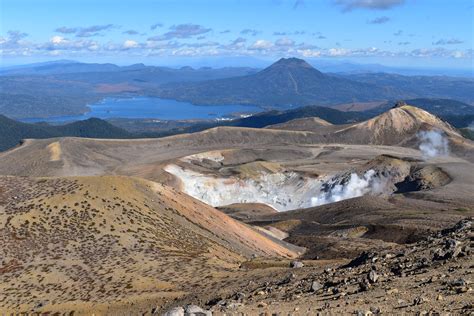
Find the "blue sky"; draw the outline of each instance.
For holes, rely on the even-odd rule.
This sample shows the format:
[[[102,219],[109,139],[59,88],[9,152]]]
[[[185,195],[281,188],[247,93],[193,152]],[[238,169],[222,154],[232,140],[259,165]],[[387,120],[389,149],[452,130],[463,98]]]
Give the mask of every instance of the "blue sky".
[[[68,59],[126,64],[141,62],[148,64],[183,64],[195,60],[220,60],[224,59],[245,61],[253,59],[268,60],[291,56],[313,59],[342,60],[363,63],[380,63],[386,65],[453,68],[473,68],[474,1],[466,0],[255,0],[185,0],[0,0],[0,47],[3,65],[58,59]]]

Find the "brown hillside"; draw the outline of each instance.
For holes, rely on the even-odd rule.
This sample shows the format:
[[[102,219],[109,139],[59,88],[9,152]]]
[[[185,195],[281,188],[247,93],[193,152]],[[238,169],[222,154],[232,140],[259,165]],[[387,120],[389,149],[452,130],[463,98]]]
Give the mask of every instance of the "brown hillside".
[[[125,177],[99,177],[57,178],[32,178],[0,177],[0,237],[1,241],[0,284],[0,311],[58,311],[86,310],[92,306],[98,311],[119,300],[131,301],[138,296],[161,301],[185,294],[212,275],[217,280],[225,273],[237,268],[239,264],[252,255],[266,257],[293,257],[297,254],[290,250],[219,211],[170,188],[153,182]]]

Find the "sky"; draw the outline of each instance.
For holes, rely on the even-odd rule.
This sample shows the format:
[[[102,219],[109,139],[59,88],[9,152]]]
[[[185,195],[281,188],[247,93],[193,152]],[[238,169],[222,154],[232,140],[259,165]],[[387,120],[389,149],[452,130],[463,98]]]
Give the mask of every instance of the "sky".
[[[361,63],[376,63],[392,66],[452,68],[473,69],[474,1],[468,0],[239,0],[0,0],[0,61],[3,66],[59,59],[69,59],[90,62],[111,62],[121,64],[133,63],[183,65],[205,60],[218,62],[225,60],[239,64],[262,60],[275,60],[282,57],[291,57]]]

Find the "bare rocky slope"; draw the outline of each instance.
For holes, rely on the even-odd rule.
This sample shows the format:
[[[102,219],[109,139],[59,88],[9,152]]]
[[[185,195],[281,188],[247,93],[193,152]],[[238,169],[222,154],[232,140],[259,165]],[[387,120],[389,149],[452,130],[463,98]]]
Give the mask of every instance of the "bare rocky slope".
[[[282,269],[262,282],[251,282],[234,292],[226,293],[208,301],[207,307],[217,315],[232,314],[267,314],[288,315],[341,314],[366,315],[393,314],[412,314],[416,315],[445,314],[468,315],[474,313],[474,306],[472,298],[472,244],[473,232],[472,218],[460,221],[451,227],[432,234],[425,239],[405,247],[395,246],[364,252],[352,259],[344,262],[327,262],[317,265],[310,261],[296,262],[292,263],[293,268]],[[269,270],[272,262],[260,262],[261,267],[267,265]],[[256,265],[247,265],[247,269],[254,269]]]
[[[459,222],[474,215],[474,185],[473,144],[446,123],[425,111],[405,105],[401,105],[371,120],[342,126],[322,124],[309,130],[222,128],[158,139],[117,140],[105,139],[59,138],[25,141],[22,146],[0,154],[0,291],[0,313],[28,312],[125,315],[158,314],[174,308],[198,311],[196,304],[217,314],[260,313],[293,314],[379,312],[395,313],[442,312],[451,308],[458,313],[471,312],[472,235],[471,220]],[[419,134],[434,131],[449,150],[438,155],[426,156]]]
[[[271,129],[289,130],[310,131],[318,130],[322,127],[327,126],[331,126],[332,124],[320,118],[316,117],[310,117],[308,118],[304,118],[291,120],[287,122],[283,123],[266,126],[266,128]]]
[[[100,177],[57,178],[32,178],[0,177],[0,238],[1,242],[0,283],[0,312],[82,311],[93,310],[104,312],[111,305],[152,299],[160,303],[189,292],[210,277],[218,279],[251,256],[292,258],[297,255],[298,247],[286,247],[284,243],[271,240],[253,229],[194,199],[163,185],[139,179],[106,176]]]

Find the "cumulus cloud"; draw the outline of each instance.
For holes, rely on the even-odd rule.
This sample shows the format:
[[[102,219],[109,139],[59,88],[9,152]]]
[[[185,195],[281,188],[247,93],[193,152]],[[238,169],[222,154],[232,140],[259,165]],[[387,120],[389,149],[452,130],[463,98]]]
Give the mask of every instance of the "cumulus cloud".
[[[261,33],[260,31],[253,29],[245,29],[240,32],[240,33],[244,35],[248,35],[255,36],[259,34],[260,33]]]
[[[65,34],[75,34],[75,36],[80,37],[91,37],[101,35],[101,32],[109,30],[116,28],[118,28],[118,26],[111,24],[107,24],[103,25],[94,25],[86,27],[69,27],[63,26],[56,29],[55,28],[55,32]]]
[[[450,50],[442,47],[438,47],[436,48],[432,48],[428,49],[424,48],[420,49],[415,49],[410,52],[409,52],[408,56],[413,57],[440,57],[463,58],[472,58],[473,56],[473,50],[459,51],[461,50]]]
[[[66,40],[65,41],[64,37],[60,36],[53,36],[50,40],[51,43],[56,44],[60,44],[65,42]]]
[[[372,47],[355,49],[351,49],[340,47],[334,47],[329,49],[311,48],[297,50],[303,57],[450,57],[455,58],[454,51],[443,49],[434,49],[430,50],[424,49],[417,49],[410,51],[397,51],[397,52],[382,50],[376,47]],[[472,55],[472,52],[463,52],[462,59]]]
[[[390,18],[386,16],[380,16],[382,17],[378,17],[374,19],[368,21],[369,24],[382,24],[386,23],[390,21]]]
[[[264,50],[269,49],[273,47],[273,43],[269,41],[261,39],[256,41],[248,48],[251,50]]]
[[[146,48],[153,50],[158,50],[164,52],[182,47],[185,45],[176,41],[170,41],[166,42],[160,41],[147,41],[145,45]]]
[[[235,45],[236,44],[244,43],[248,40],[247,39],[240,37],[237,38],[231,43]]]
[[[131,29],[129,30],[125,30],[127,31],[122,32],[122,34],[132,35],[136,35],[140,33],[139,32],[135,30]]]
[[[331,56],[345,56],[349,54],[350,52],[350,50],[342,48],[330,48],[328,51],[328,55]]]
[[[220,48],[224,51],[234,51],[238,50],[242,51],[245,50],[245,45],[247,41],[245,38],[239,37],[234,40],[230,42],[230,44],[221,45]]]
[[[76,56],[97,54],[101,52],[113,52],[146,56],[174,56],[178,55],[195,56],[233,55],[248,56],[297,56],[305,58],[312,57],[385,57],[443,58],[464,59],[473,58],[473,49],[451,49],[441,46],[393,51],[380,49],[376,47],[348,48],[341,45],[335,45],[331,47],[322,47],[315,45],[316,39],[326,38],[319,32],[310,33],[314,37],[308,42],[296,42],[292,35],[303,31],[277,32],[273,34],[289,34],[270,40],[264,37],[251,41],[244,36],[236,38],[226,43],[220,43],[206,40],[203,35],[211,30],[196,24],[185,24],[170,27],[169,32],[149,38],[147,41],[141,42],[132,37],[128,37],[125,42],[121,41],[116,42],[109,40],[90,40],[76,36],[80,33],[96,33],[113,27],[109,25],[81,28],[58,28],[58,35],[52,36],[47,42],[31,42],[26,39],[27,34],[20,31],[10,31],[5,35],[0,37],[0,47],[2,54],[6,56],[39,55],[51,54],[68,56]],[[410,44],[410,42],[392,41],[401,47]],[[134,30],[128,30],[120,33],[130,35],[136,35]],[[244,33],[251,34],[250,30]]]
[[[136,48],[139,47],[139,46],[138,42],[137,42],[133,40],[125,40],[123,44],[123,48],[126,49]]]
[[[321,57],[322,52],[320,50],[314,49],[302,49],[298,50],[298,52],[301,56],[309,58],[314,57]]]
[[[472,50],[468,51],[468,52],[456,50],[451,52],[450,56],[457,59],[460,58],[472,58],[473,56]]]
[[[28,35],[29,34],[16,30],[9,30],[7,33],[7,37],[1,37],[0,40],[0,49],[15,49],[23,47],[26,43],[24,41],[24,37],[25,39]]]
[[[112,24],[107,24],[105,25],[95,25],[83,28],[80,29],[76,34],[77,37],[90,37],[100,35],[100,32],[103,31],[109,30],[118,27]]]
[[[55,55],[57,55],[62,51],[74,52],[85,51],[96,51],[100,49],[100,45],[97,41],[83,39],[73,40],[68,39],[61,36],[52,36],[48,42],[38,45],[33,48],[39,51],[54,52]]]
[[[294,46],[295,42],[291,39],[287,37],[282,38],[278,39],[275,43],[276,46],[281,46],[285,47]]]
[[[78,30],[78,28],[74,27],[67,27],[63,26],[56,29],[55,28],[55,32],[65,34],[72,34],[77,32]]]
[[[320,49],[320,47],[316,45],[303,42],[302,42],[297,45],[296,45],[298,49]]]
[[[304,31],[300,30],[302,31],[285,32],[278,32],[280,31],[273,32],[273,35],[276,36],[298,35],[302,35],[306,34],[306,31]]]
[[[169,28],[169,31],[161,35],[150,37],[149,40],[156,41],[160,41],[173,39],[177,38],[182,39],[190,38],[196,36],[210,32],[211,30],[210,28],[206,28],[200,25],[187,23],[189,24],[184,24],[174,25]]]
[[[212,56],[219,55],[220,52],[215,48],[211,47],[212,48],[192,47],[184,47],[179,49],[171,51],[171,55],[174,56],[184,56],[188,57],[201,56]]]
[[[218,42],[212,41],[205,41],[207,42],[193,43],[189,43],[185,44],[185,46],[190,47],[196,47],[194,48],[205,47],[218,46],[219,44]]]
[[[226,29],[228,30],[224,30],[219,33],[222,34],[230,33],[230,30]]]
[[[463,41],[458,39],[452,38],[450,39],[441,39],[437,41],[432,43],[434,45],[452,45],[461,44],[465,42]]]
[[[16,30],[11,30],[7,32],[9,39],[13,41],[17,41],[21,40],[29,35],[27,33]]]
[[[335,5],[340,7],[343,12],[346,12],[358,9],[377,10],[387,10],[392,8],[403,4],[406,0],[332,0]]]
[[[395,36],[400,36],[404,33],[403,32],[402,30],[398,30],[398,31],[392,34]]]
[[[154,30],[160,27],[163,27],[163,24],[161,23],[156,23],[150,26],[150,30]]]

